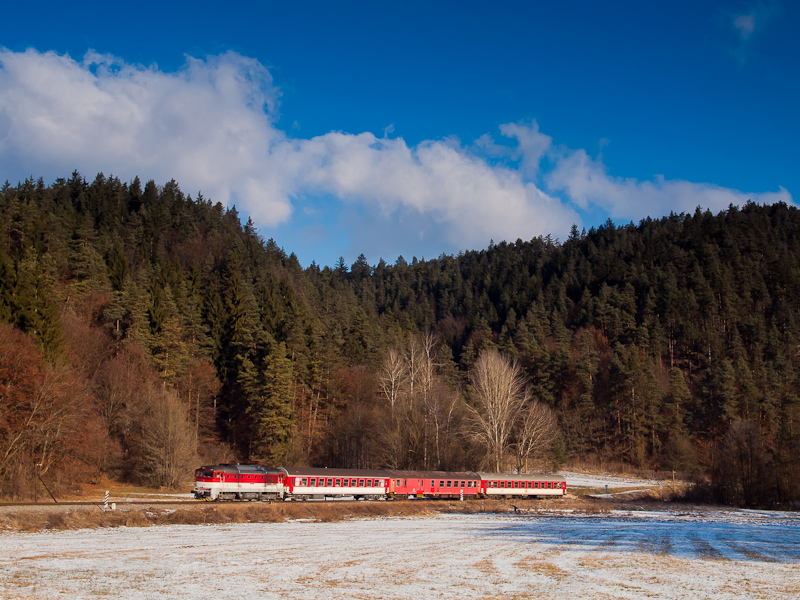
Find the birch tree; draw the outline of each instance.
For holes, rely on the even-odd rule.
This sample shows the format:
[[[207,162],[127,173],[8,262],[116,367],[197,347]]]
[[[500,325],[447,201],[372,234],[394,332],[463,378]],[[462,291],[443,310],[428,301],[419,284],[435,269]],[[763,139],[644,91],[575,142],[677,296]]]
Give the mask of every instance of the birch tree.
[[[521,409],[530,399],[530,394],[526,380],[518,364],[495,350],[487,350],[480,354],[471,371],[472,391],[473,403],[469,406],[470,414],[470,427],[472,435],[487,448],[487,459],[498,474],[502,470],[504,458],[511,445],[514,426]]]
[[[527,461],[529,457],[539,455],[549,451],[559,432],[556,414],[549,406],[537,400],[532,400],[522,410],[518,417],[513,446],[515,452],[518,472],[527,472]]]

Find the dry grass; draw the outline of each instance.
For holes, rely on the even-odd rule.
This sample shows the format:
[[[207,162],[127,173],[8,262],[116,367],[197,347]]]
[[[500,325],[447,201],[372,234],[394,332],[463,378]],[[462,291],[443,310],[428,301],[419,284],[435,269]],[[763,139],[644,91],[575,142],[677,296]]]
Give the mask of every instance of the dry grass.
[[[456,512],[456,506],[434,502],[417,501],[413,502],[293,502],[259,503],[203,504],[177,509],[155,505],[141,508],[126,508],[104,511],[99,509],[53,510],[40,509],[0,514],[0,531],[32,532],[46,530],[61,530],[92,529],[110,527],[141,527],[172,524],[187,524],[192,525],[258,522],[265,523],[304,519],[320,522],[336,522],[349,519],[427,516],[442,512]]]
[[[153,504],[142,508],[117,504],[117,510],[103,510],[98,507],[49,510],[43,507],[16,512],[0,513],[0,531],[29,532],[47,530],[67,530],[115,527],[141,527],[172,524],[194,525],[257,522],[264,523],[283,522],[291,520],[310,520],[317,522],[330,523],[353,519],[432,516],[438,514],[474,514],[513,513],[516,504],[520,514],[529,515],[565,510],[586,514],[607,514],[614,508],[625,506],[617,502],[573,497],[541,500],[501,500],[429,501],[425,500],[372,502],[289,502],[187,503],[186,507],[175,508],[175,504],[165,505]]]
[[[560,581],[568,577],[569,573],[551,562],[552,555],[541,555],[539,556],[528,556],[517,562],[515,566],[523,570],[536,572],[538,574],[546,576]]]

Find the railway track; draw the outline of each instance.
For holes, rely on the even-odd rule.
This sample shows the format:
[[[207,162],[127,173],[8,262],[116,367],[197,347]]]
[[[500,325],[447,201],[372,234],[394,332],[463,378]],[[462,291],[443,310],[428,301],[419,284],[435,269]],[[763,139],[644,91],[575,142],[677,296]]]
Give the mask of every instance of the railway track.
[[[105,508],[104,499],[92,501],[65,501],[56,503],[34,502],[0,502],[0,514],[9,514],[19,512],[65,512],[73,510],[101,510]],[[110,499],[108,505],[110,511],[113,504],[116,510],[122,510],[140,508],[149,506],[167,509],[204,505],[209,504],[199,500],[190,499],[184,500],[126,500]]]
[[[0,502],[0,509],[6,507],[46,507],[69,506],[87,506],[104,505],[104,500],[99,500],[95,501],[61,501],[56,503],[50,502]],[[203,500],[188,499],[186,500],[109,500],[109,504],[113,502],[119,505],[148,505],[157,504],[161,505],[168,504],[204,504]]]
[[[233,500],[210,501],[201,499],[183,499],[167,500],[161,499],[145,500],[117,499],[109,498],[108,509],[122,510],[145,507],[157,507],[161,509],[197,507],[228,506],[243,506],[249,504],[255,504],[266,505],[272,503],[285,502],[278,500]],[[35,502],[0,502],[0,514],[30,510],[35,511],[66,511],[72,509],[106,509],[104,499],[83,501]],[[355,503],[362,504],[366,502],[384,502],[384,500],[369,501],[365,500],[342,499],[330,500],[314,499],[312,500],[292,500],[287,502],[292,504],[309,503],[327,503],[334,502],[338,504]]]

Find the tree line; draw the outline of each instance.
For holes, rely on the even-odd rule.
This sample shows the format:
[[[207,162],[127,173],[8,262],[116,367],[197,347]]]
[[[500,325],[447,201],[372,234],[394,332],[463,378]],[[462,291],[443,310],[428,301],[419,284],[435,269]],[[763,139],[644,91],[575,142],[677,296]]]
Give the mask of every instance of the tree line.
[[[800,216],[786,204],[732,206],[717,215],[701,210],[619,226],[610,221],[587,232],[574,229],[563,243],[548,236],[493,244],[484,250],[371,265],[363,254],[351,265],[303,266],[272,239],[264,240],[250,220],[243,224],[235,208],[183,193],[176,182],[126,182],[99,174],[90,184],[77,172],[50,185],[32,179],[0,189],[0,319],[6,352],[0,370],[0,476],[21,493],[31,485],[29,464],[41,464],[44,476],[138,478],[170,486],[197,461],[254,460],[269,464],[446,469],[518,469],[600,461],[679,471],[710,480],[709,493],[721,501],[755,504],[799,498],[798,313],[800,301]],[[486,364],[494,359],[520,385],[506,392],[508,418],[503,426],[487,415]],[[21,406],[60,377],[72,381],[40,407]],[[174,457],[163,456],[153,423],[182,440]],[[23,377],[30,389],[22,393],[13,359],[24,352],[38,370]],[[34,423],[54,413],[67,419],[50,434],[34,433]],[[747,467],[731,468],[746,449]],[[89,454],[78,456],[82,440]]]

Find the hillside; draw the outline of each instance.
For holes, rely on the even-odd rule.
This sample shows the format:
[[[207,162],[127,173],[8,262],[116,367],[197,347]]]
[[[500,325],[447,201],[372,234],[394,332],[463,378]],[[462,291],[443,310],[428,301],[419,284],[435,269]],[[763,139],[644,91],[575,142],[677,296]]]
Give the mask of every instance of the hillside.
[[[718,500],[751,503],[800,499],[800,380],[800,215],[793,206],[748,204],[716,215],[699,211],[619,227],[610,222],[561,242],[548,238],[493,244],[486,250],[424,260],[369,263],[363,255],[351,265],[304,267],[273,240],[263,240],[251,221],[243,225],[235,209],[183,194],[177,183],[125,182],[99,174],[91,184],[76,173],[49,186],[33,180],[0,189],[0,216],[5,242],[0,246],[0,469],[4,493],[23,494],[32,487],[31,464],[40,464],[44,479],[53,483],[110,476],[176,486],[199,460],[255,460],[268,463],[363,467],[485,469],[486,449],[471,432],[472,368],[480,354],[495,349],[517,360],[537,399],[556,414],[561,434],[529,458],[543,467],[575,462],[609,461],[709,475]],[[409,388],[408,375],[422,363],[419,382]],[[510,445],[507,468],[519,464]],[[391,384],[393,373],[403,373],[402,384]]]

